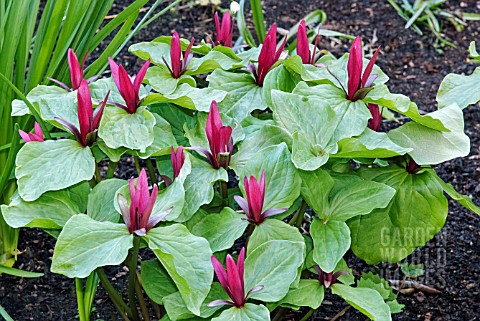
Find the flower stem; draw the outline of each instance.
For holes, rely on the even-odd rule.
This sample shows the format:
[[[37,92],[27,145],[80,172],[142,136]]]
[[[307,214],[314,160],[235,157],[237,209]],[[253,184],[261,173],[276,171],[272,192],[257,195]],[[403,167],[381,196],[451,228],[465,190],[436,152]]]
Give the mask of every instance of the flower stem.
[[[110,161],[108,167],[106,174],[106,179],[109,179],[114,177],[115,171],[117,167],[117,162]]]
[[[279,321],[283,320],[285,314],[287,310],[286,308],[280,307],[279,311],[277,312],[272,320],[273,321]]]
[[[254,230],[256,225],[254,224],[249,224],[247,228],[247,236],[245,246],[247,247],[251,236]]]
[[[102,180],[102,178],[99,167],[98,168],[98,164],[96,164],[95,169],[95,180],[97,184],[101,182]]]
[[[77,301],[79,320],[82,321],[87,321],[85,314],[84,298],[83,283],[82,279],[80,278],[75,278],[75,284]]]
[[[229,206],[228,193],[228,189],[227,182],[223,181],[220,181],[220,192],[223,199],[226,204],[226,206]]]
[[[147,158],[145,161],[150,178],[153,184],[157,185],[158,183],[157,177],[155,171],[153,164],[151,160],[151,158]]]
[[[304,316],[300,321],[307,321],[311,316],[314,312],[314,309],[310,309]]]
[[[142,288],[140,275],[137,269],[136,271],[136,277],[137,281],[135,285],[136,294],[139,301],[140,307],[144,321],[150,321],[150,317],[149,314],[143,294]]]
[[[260,110],[259,109],[255,109],[253,112],[253,116],[258,119],[259,118]]]
[[[133,156],[135,165],[137,172],[138,176],[140,173],[141,169],[140,165],[139,158],[138,156]]]
[[[303,221],[304,215],[306,211],[307,207],[307,204],[303,199],[300,207],[294,216],[289,222],[289,224],[298,228],[300,228]]]
[[[101,282],[102,286],[107,293],[114,304],[120,315],[124,321],[130,321],[126,314],[126,313],[131,314],[129,308],[123,300],[118,293],[113,287],[109,281],[102,267],[98,267],[96,270],[98,276]]]
[[[137,309],[136,304],[135,286],[136,282],[136,275],[138,259],[139,248],[141,239],[138,237],[134,236],[133,244],[133,248],[128,266],[129,270],[128,289],[128,293],[130,308],[132,315],[133,321],[138,321],[140,320]]]

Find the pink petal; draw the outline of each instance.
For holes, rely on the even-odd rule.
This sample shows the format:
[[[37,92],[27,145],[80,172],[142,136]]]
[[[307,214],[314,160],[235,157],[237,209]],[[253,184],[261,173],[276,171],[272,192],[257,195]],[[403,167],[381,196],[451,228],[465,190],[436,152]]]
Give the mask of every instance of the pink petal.
[[[215,300],[207,304],[208,307],[212,307],[228,305],[236,305],[232,302],[227,300]]]
[[[137,106],[137,102],[135,90],[130,78],[124,67],[120,65],[118,69],[118,73],[120,86],[118,89],[126,104],[128,109],[128,112],[132,114],[135,113]]]
[[[34,124],[34,129],[37,142],[38,141],[43,142],[44,140],[43,132],[41,127],[36,121]]]
[[[110,90],[109,90],[104,100],[101,104],[100,106],[97,106],[94,112],[94,117],[92,127],[92,131],[98,129],[100,120],[101,120],[105,106],[106,106],[110,92]]]
[[[220,262],[216,257],[212,255],[211,257],[211,261],[216,275],[223,288],[228,292],[229,285],[228,283],[227,274],[223,266]]]
[[[274,208],[272,209],[267,210],[262,214],[262,218],[265,219],[267,217],[273,216],[276,215],[283,213],[289,209],[287,208]]]
[[[171,63],[171,67],[173,74],[172,76],[175,78],[179,78],[180,77],[181,65],[181,49],[179,36],[177,32],[174,32],[172,37],[171,44],[170,53]]]
[[[150,62],[150,59],[148,59],[143,65],[140,70],[137,74],[135,78],[133,86],[136,94],[138,100],[139,91],[141,83],[142,83],[149,66]]]
[[[124,222],[126,226],[130,228],[131,223],[130,220],[129,206],[126,198],[122,194],[118,194],[118,203]]]
[[[229,287],[232,294],[232,298],[236,305],[242,304],[244,299],[245,294],[243,290],[243,285],[241,281],[238,269],[233,258],[229,255],[227,255],[226,259],[227,275]]]
[[[93,121],[93,112],[92,101],[91,97],[90,90],[86,81],[82,80],[77,92],[78,108],[78,117],[81,137],[82,139],[82,143],[85,147],[86,139],[87,135],[92,131],[91,129]]]
[[[243,197],[236,195],[234,195],[234,199],[240,207],[243,210],[247,217],[249,217],[249,213],[248,204],[247,199],[246,201]]]
[[[72,89],[75,90],[79,88],[80,84],[83,79],[83,74],[80,68],[80,66],[77,58],[74,52],[70,47],[68,50],[68,63],[70,71],[70,74]]]
[[[222,33],[221,35],[222,28],[221,30],[218,14],[219,13],[215,12],[214,16],[216,31],[216,36],[217,42],[221,42],[223,40],[222,38]]]
[[[354,93],[359,89],[361,82],[361,77],[363,64],[362,59],[363,54],[362,51],[362,45],[361,40],[359,36],[357,36],[353,43],[351,47],[350,54],[347,66],[348,76],[348,98],[352,100]]]
[[[366,84],[368,79],[369,78],[373,68],[379,52],[380,50],[380,45],[375,52],[367,65],[362,77],[362,87],[365,87]]]
[[[194,37],[192,37],[188,46],[184,54],[183,59],[182,68],[182,72],[185,71],[189,62],[192,57],[190,53],[192,47],[194,42]]]
[[[111,71],[112,77],[115,83],[117,88],[120,88],[120,83],[119,79],[118,70],[119,66],[114,62],[114,60],[109,57],[110,58],[108,58]]]
[[[242,247],[237,260],[237,265],[238,271],[240,278],[240,282],[242,286],[242,290],[244,287],[244,270],[245,252],[245,247]],[[243,292],[244,295],[244,289],[242,292]]]
[[[19,130],[19,133],[22,138],[25,142],[26,143],[33,141],[29,135],[29,134],[22,130]]]
[[[297,43],[296,48],[297,54],[301,57],[303,64],[307,64],[310,63],[310,56],[309,43],[306,31],[305,20],[302,20],[299,25],[297,33]]]

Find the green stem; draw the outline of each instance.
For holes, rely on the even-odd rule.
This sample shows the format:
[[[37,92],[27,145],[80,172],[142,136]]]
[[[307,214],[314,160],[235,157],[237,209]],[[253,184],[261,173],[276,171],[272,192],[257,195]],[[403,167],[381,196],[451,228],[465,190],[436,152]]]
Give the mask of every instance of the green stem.
[[[136,282],[136,275],[139,249],[141,238],[134,235],[133,248],[128,266],[129,270],[128,289],[129,302],[133,320],[138,321],[140,320],[137,309],[136,304],[135,286]]]
[[[246,240],[245,247],[248,247],[248,244],[251,236],[254,230],[256,225],[251,223],[250,223],[247,228],[247,236]]]
[[[307,204],[303,199],[300,207],[294,216],[289,222],[289,224],[298,228],[300,228],[303,221],[304,215],[306,211],[307,207]]]
[[[99,167],[98,168],[98,164],[96,164],[95,169],[95,180],[97,184],[101,182],[102,180],[102,178]]]
[[[273,321],[279,321],[283,320],[285,314],[287,310],[286,308],[281,307],[272,320]]]
[[[114,177],[115,171],[117,167],[117,162],[110,161],[108,167],[106,174],[106,179],[109,179]]]
[[[75,283],[77,302],[79,318],[80,321],[87,321],[85,314],[84,295],[83,286],[83,282],[81,278],[75,278]]]
[[[136,273],[136,277],[137,281],[135,285],[136,294],[139,301],[140,307],[143,317],[144,321],[150,321],[150,317],[143,294],[142,288],[140,275],[137,269]]]
[[[311,316],[314,312],[314,309],[310,309],[300,321],[307,321]]]
[[[85,310],[86,320],[89,321],[90,319],[90,313],[91,315],[93,301],[98,287],[98,283],[99,279],[97,274],[94,270],[88,277],[86,282],[84,294]]]
[[[105,290],[114,304],[120,315],[124,321],[130,321],[126,314],[126,313],[131,314],[130,309],[110,283],[102,267],[98,267],[96,270],[98,276],[101,282],[102,286]]]
[[[227,182],[223,181],[220,181],[220,192],[223,199],[226,204],[227,207],[229,203],[228,196],[228,189]]]
[[[253,111],[253,116],[258,119],[260,114],[260,110],[256,109]]]
[[[136,170],[137,170],[137,174],[139,175],[141,170],[139,159],[139,157],[137,156],[133,156]]]
[[[150,178],[153,184],[157,185],[158,183],[157,177],[155,171],[155,169],[151,160],[151,158],[147,158],[145,161],[147,169],[149,173]]]

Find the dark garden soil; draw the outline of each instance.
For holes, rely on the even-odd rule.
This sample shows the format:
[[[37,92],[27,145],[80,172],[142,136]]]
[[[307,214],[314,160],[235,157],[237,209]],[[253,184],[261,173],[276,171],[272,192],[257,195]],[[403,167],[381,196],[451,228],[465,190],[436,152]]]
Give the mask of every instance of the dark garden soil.
[[[264,3],[266,17],[268,24],[276,21],[281,28],[288,29],[306,14],[317,8],[324,10],[328,16],[327,23],[329,28],[349,34],[362,36],[365,43],[372,49],[381,44],[382,52],[376,63],[391,77],[389,84],[391,92],[405,94],[418,104],[420,109],[431,111],[436,108],[435,100],[436,92],[443,78],[449,73],[471,73],[475,67],[467,61],[469,41],[480,40],[480,22],[472,23],[461,33],[456,33],[452,25],[446,23],[443,28],[447,36],[458,48],[446,47],[441,54],[433,47],[434,37],[426,30],[424,37],[403,28],[405,23],[385,1],[315,0],[271,0]],[[425,264],[426,274],[416,281],[442,291],[437,295],[420,292],[409,294],[399,294],[399,301],[406,306],[404,312],[394,316],[393,320],[471,321],[480,319],[480,218],[452,202],[445,228],[433,240],[407,258],[408,263]],[[44,277],[36,279],[21,279],[0,275],[0,303],[16,321],[31,320],[75,320],[76,304],[73,280],[49,272],[55,239],[38,229],[22,229],[20,234],[19,255],[16,267],[25,270],[45,273]],[[480,205],[480,169],[479,154],[480,132],[480,110],[477,105],[465,109],[465,130],[472,142],[470,155],[463,159],[456,159],[441,165],[438,169],[439,176],[453,184],[458,191],[472,197]],[[162,17],[134,38],[132,43],[151,40],[160,35],[168,35],[176,29],[182,36],[200,39],[213,30],[213,7],[196,7],[192,9],[183,4],[180,9]],[[324,302],[311,320],[367,320],[364,316],[350,308],[341,318],[334,317],[348,305],[328,294]],[[352,256],[348,261],[357,277],[364,271],[373,270],[388,279],[402,280],[398,265],[387,264],[370,267]],[[94,303],[96,309],[93,319],[120,320],[113,312],[113,306],[104,292],[100,287]],[[480,0],[452,1],[447,4],[452,10],[458,9],[471,12],[480,12]],[[345,41],[337,42],[323,38],[320,45],[339,55],[348,50],[349,44]],[[126,278],[126,270],[106,268],[107,273],[116,287],[121,288]],[[138,70],[140,63],[125,51],[117,59],[123,63],[128,60],[130,72]],[[119,176],[126,179],[135,173],[132,163],[124,162],[117,172]],[[120,0],[113,13],[117,12],[132,1]],[[288,316],[289,320],[299,320],[306,310]],[[225,8],[230,1],[223,1]]]

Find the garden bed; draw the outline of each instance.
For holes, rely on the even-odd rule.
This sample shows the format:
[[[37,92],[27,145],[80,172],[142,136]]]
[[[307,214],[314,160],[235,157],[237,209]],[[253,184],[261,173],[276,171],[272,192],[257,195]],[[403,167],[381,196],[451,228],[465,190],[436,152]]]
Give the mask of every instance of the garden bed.
[[[434,37],[427,31],[424,37],[403,28],[405,23],[386,2],[374,1],[353,2],[348,0],[309,1],[307,5],[293,1],[266,1],[264,6],[267,24],[276,21],[280,27],[288,29],[307,13],[318,8],[326,11],[328,25],[334,30],[362,37],[366,45],[372,43],[372,48],[381,45],[383,50],[376,63],[390,76],[390,92],[406,94],[424,111],[436,110],[435,96],[442,79],[449,73],[471,73],[475,66],[467,62],[467,48],[471,40],[479,39],[480,23],[471,22],[463,33],[456,33],[452,26],[445,25],[446,34],[459,48],[446,47],[441,55],[432,45]],[[393,320],[475,320],[480,310],[479,294],[480,290],[480,256],[478,250],[480,243],[480,218],[452,201],[445,229],[424,247],[414,252],[406,261],[417,264],[425,263],[426,276],[417,281],[441,291],[438,295],[426,294],[418,292],[410,295],[399,294],[399,302],[406,305],[404,312],[394,316]],[[0,276],[0,304],[17,320],[74,320],[77,308],[73,280],[49,272],[55,239],[38,229],[22,229],[20,234],[19,255],[16,267],[26,270],[45,273],[45,277],[37,279],[20,279],[4,275]],[[476,204],[480,203],[479,170],[480,112],[477,106],[465,108],[465,131],[471,140],[471,154],[465,158],[444,163],[437,171],[440,177],[449,182],[461,193],[472,196]],[[176,30],[184,37],[194,36],[199,40],[213,30],[213,9],[209,7],[196,7],[192,10],[185,8],[162,17],[133,39],[132,43],[149,40]],[[99,288],[94,305],[93,319],[117,320],[111,317],[114,309],[107,295]],[[347,305],[332,299],[327,296],[312,320],[330,320]],[[400,279],[397,265],[384,264],[375,267],[380,274],[387,279]],[[320,42],[320,47],[328,49],[337,54],[345,52],[350,45],[345,41],[339,44],[324,38]],[[116,287],[121,288],[127,277],[126,271],[106,268],[106,272]],[[371,268],[352,256],[348,264],[357,276]],[[135,173],[133,163],[124,162],[118,170],[118,176],[127,180]],[[119,56],[119,60],[129,59],[131,72],[137,71],[141,63],[125,51]],[[364,316],[350,308],[339,320],[366,320]],[[480,11],[480,2],[465,1],[462,10],[471,12]],[[131,1],[117,1],[119,9]],[[457,6],[457,1],[450,1],[453,11]]]

